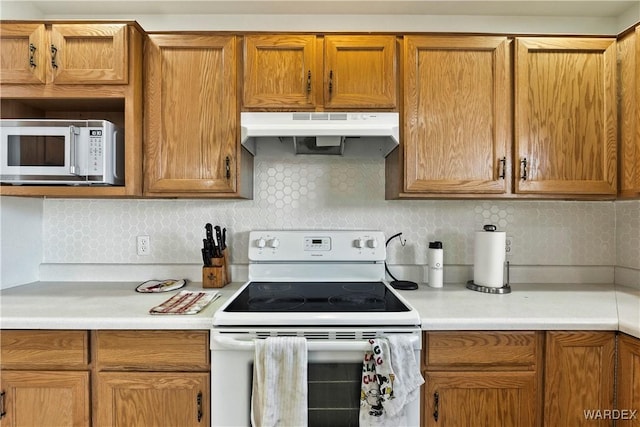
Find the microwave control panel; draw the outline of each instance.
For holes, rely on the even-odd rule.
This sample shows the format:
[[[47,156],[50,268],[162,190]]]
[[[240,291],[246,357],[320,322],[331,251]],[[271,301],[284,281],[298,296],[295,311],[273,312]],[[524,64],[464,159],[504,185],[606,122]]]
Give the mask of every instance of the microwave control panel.
[[[89,161],[88,166],[90,175],[98,175],[103,173],[103,141],[103,129],[93,129],[89,128]]]

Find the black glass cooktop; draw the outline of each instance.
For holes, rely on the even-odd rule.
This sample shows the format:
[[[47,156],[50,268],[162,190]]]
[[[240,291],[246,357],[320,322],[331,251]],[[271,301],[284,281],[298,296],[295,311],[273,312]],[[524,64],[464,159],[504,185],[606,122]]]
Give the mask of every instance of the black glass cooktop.
[[[397,298],[383,282],[251,282],[227,307],[224,311],[231,312],[400,312],[409,311],[408,307]]]

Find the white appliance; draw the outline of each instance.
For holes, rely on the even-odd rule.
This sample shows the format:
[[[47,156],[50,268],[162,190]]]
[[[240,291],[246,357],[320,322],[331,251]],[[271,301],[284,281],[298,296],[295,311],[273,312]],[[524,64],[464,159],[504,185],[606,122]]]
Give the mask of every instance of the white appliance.
[[[380,335],[407,334],[414,347],[416,361],[420,361],[421,341],[420,316],[401,295],[384,281],[385,237],[380,231],[252,231],[249,236],[249,280],[215,313],[211,332],[212,426],[250,426],[250,406],[254,341],[271,336],[304,336],[308,343],[308,376],[309,426],[358,425],[363,355],[370,346],[367,340]],[[419,426],[420,403],[418,398],[407,407],[410,426]]]
[[[0,121],[0,182],[14,184],[61,185],[124,185],[124,131],[112,123],[104,120],[75,120],[31,119],[15,120],[5,119]]]
[[[276,138],[289,145],[295,154],[315,154],[357,156],[386,156],[399,144],[399,113],[395,112],[241,112],[241,142],[254,156],[261,141],[267,138]]]

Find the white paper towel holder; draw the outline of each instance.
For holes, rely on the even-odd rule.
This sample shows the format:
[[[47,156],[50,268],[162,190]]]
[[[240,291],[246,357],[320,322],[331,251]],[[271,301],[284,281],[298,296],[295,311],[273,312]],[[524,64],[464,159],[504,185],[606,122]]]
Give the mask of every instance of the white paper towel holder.
[[[495,287],[490,287],[479,285],[474,283],[473,280],[469,280],[466,285],[468,289],[480,292],[494,294],[506,294],[511,293],[510,281],[509,274],[509,260],[506,263],[506,276],[507,280],[506,284],[502,287],[497,288]]]

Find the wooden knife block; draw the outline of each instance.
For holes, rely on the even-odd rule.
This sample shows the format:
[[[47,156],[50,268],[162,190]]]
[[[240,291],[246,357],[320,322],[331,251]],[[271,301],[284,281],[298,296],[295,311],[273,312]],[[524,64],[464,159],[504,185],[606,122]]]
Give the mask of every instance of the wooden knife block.
[[[232,281],[229,272],[229,266],[227,260],[227,254],[223,252],[223,257],[219,258],[211,258],[211,262],[212,266],[204,266],[202,272],[202,284],[203,288],[221,288]]]

